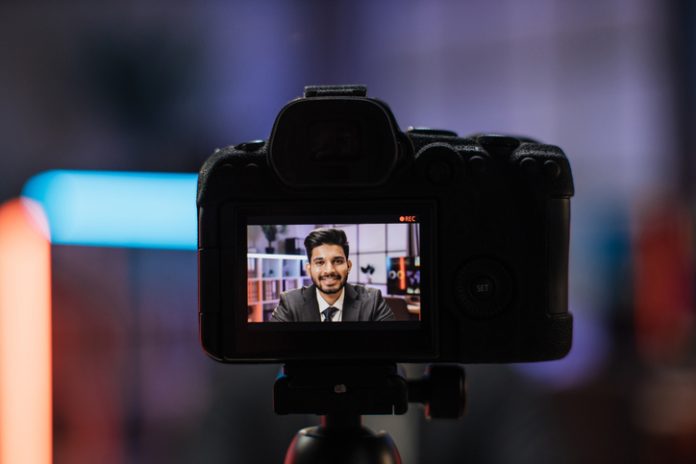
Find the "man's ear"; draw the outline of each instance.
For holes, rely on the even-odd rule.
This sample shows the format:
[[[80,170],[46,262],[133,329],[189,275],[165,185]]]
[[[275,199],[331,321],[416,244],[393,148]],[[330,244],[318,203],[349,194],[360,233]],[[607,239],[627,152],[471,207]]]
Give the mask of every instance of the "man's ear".
[[[311,265],[308,261],[305,265],[305,270],[307,275],[310,276],[311,276],[311,271],[310,273]]]
[[[347,261],[347,266],[349,274],[352,268],[352,262],[349,258]]]

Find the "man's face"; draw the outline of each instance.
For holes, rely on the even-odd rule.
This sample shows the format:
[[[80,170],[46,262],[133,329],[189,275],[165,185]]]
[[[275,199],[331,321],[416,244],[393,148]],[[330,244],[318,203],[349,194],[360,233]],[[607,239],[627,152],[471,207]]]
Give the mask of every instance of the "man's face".
[[[334,294],[340,292],[346,282],[352,266],[351,261],[347,259],[341,246],[329,244],[324,244],[313,249],[310,262],[306,264],[306,269],[313,282],[318,288],[322,292],[326,294]]]

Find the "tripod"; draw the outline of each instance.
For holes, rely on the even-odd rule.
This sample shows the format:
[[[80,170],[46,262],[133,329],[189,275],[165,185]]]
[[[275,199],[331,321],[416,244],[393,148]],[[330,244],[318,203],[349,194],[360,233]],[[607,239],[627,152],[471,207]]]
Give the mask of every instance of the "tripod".
[[[434,418],[457,418],[463,414],[465,406],[465,375],[462,367],[450,365],[430,365],[422,379],[406,380],[395,363],[362,365],[288,364],[283,367],[274,385],[274,409],[277,414],[312,413],[321,415],[321,425],[299,430],[288,449],[284,464],[313,464],[317,463],[348,464],[396,464],[402,462],[398,450],[388,433],[382,432],[376,434],[362,425],[361,415],[366,414],[404,414],[408,408],[408,402],[418,402],[426,405],[426,416]]]

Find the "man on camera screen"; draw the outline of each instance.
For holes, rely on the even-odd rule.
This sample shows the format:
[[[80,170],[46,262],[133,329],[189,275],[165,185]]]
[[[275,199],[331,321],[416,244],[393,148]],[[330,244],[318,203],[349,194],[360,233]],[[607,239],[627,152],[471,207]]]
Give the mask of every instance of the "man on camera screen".
[[[312,278],[313,285],[289,291],[282,294],[278,305],[273,312],[271,322],[330,322],[353,321],[394,321],[394,314],[384,300],[379,290],[362,286],[357,286],[347,283],[348,275],[353,265],[348,258],[349,246],[345,232],[339,229],[321,228],[309,233],[304,242],[309,262],[305,266],[307,274]]]

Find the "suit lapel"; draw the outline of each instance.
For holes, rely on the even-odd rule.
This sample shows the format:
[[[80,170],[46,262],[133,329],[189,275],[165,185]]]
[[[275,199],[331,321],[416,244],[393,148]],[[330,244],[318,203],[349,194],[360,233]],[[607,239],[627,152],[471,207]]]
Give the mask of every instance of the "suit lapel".
[[[347,283],[344,288],[345,292],[343,307],[342,321],[350,322],[354,322],[359,320],[359,298],[358,294],[353,285]]]
[[[316,295],[316,286],[312,284],[312,285],[303,289],[304,308],[309,308],[305,312],[306,322],[320,322],[321,320],[319,313],[319,308]]]

